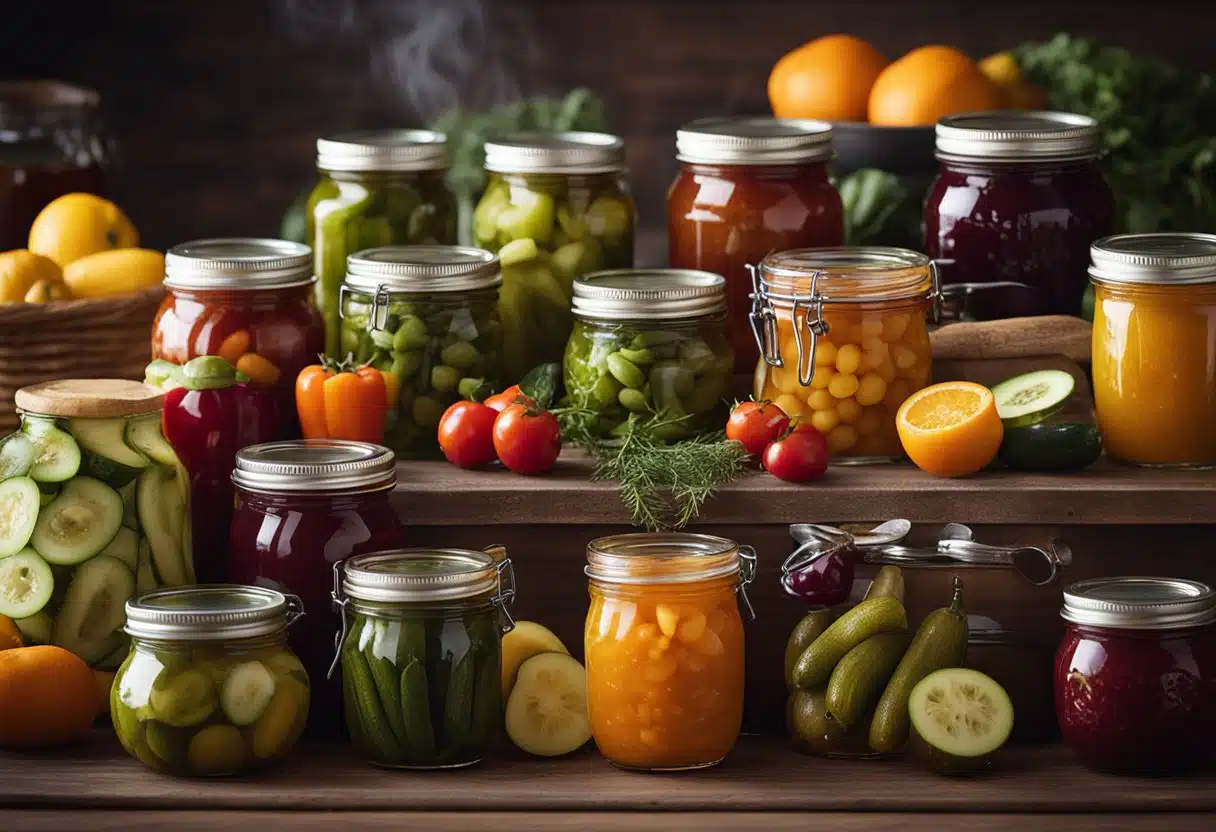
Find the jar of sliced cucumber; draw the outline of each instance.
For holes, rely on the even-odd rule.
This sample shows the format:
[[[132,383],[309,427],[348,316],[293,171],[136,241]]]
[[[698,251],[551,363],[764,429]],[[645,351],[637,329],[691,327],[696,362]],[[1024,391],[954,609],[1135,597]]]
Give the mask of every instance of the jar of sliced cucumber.
[[[128,380],[91,379],[54,381],[24,388],[15,394],[22,427],[0,441],[0,614],[14,619],[27,644],[54,644],[72,651],[94,667],[114,670],[128,653],[123,603],[136,592],[194,583],[187,474],[161,430],[162,393],[154,388]]]

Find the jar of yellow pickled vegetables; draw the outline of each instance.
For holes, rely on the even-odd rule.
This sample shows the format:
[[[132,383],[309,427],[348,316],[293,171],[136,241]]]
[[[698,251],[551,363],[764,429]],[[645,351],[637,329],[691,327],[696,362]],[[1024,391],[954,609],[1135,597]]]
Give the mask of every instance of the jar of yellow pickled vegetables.
[[[1216,235],[1195,233],[1122,234],[1099,240],[1092,245],[1090,275],[1096,291],[1092,337],[1092,371],[1097,420],[1107,454],[1113,459],[1140,466],[1178,468],[1206,468],[1216,466]]]
[[[931,355],[927,319],[940,297],[936,272],[928,256],[909,250],[885,247],[827,247],[789,250],[768,255],[752,270],[754,284],[752,326],[761,354],[754,376],[755,398],[775,402],[790,418],[811,424],[825,434],[834,463],[895,462],[904,455],[896,429],[896,412],[909,395],[931,383]]]
[[[744,688],[744,632],[737,594],[752,615],[744,589],[755,574],[755,552],[730,540],[708,535],[680,533],[634,533],[596,539],[588,545],[587,568],[591,600],[585,630],[588,710],[595,742],[606,759],[623,768],[654,771],[696,769],[715,765],[732,750],[741,728]]]

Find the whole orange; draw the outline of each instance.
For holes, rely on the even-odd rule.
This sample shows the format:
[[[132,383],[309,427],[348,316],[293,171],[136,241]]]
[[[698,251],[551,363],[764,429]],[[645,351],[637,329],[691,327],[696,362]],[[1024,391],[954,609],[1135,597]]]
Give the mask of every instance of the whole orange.
[[[783,56],[772,69],[768,83],[768,94],[774,116],[786,119],[818,119],[832,121],[866,121],[870,89],[889,61],[874,47],[865,41],[849,35],[829,35],[807,43]]]
[[[888,66],[876,80],[871,90],[868,105],[868,119],[872,124],[890,126],[911,126],[932,125],[942,118],[951,114],[997,109],[1002,103],[998,89],[984,75],[976,62],[960,51],[950,47],[932,45],[913,50]]]
[[[18,648],[0,651],[0,748],[34,748],[58,745],[82,738],[88,731],[98,711],[98,694],[93,672],[84,661],[71,652],[55,646],[44,645]]]

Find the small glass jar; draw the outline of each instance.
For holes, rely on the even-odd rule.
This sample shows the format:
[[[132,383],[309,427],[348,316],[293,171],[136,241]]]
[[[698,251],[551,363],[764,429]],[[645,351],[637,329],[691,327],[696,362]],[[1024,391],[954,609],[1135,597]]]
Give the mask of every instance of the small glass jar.
[[[445,135],[431,131],[394,129],[353,132],[317,140],[317,167],[320,180],[308,198],[305,216],[307,240],[315,257],[315,298],[325,323],[325,353],[338,360],[348,353],[340,345],[340,291],[345,277],[348,256],[363,249],[402,244],[456,245],[457,241],[457,199],[445,179],[448,166]]]
[[[333,602],[343,621],[330,674],[340,666],[347,726],[355,747],[375,765],[407,769],[457,768],[475,764],[487,756],[503,729],[501,636],[514,627],[507,608],[515,595],[513,567],[502,546],[480,551],[456,549],[402,549],[357,556],[335,566]]]
[[[739,597],[752,615],[745,589],[755,573],[755,551],[721,537],[685,533],[633,533],[592,540],[587,551],[590,603],[585,630],[588,707],[594,739],[602,755],[621,768],[653,771],[698,769],[716,765],[733,749],[742,724],[744,687],[744,632]]]
[[[1003,111],[949,116],[936,125],[936,154],[941,166],[925,201],[925,252],[939,265],[951,316],[981,320],[1047,314],[1079,315],[1086,287],[1090,243],[1114,231],[1115,199],[1096,161],[1101,153],[1099,124],[1088,116],[1051,112]]]
[[[1216,462],[1216,235],[1192,233],[1118,235],[1097,241],[1092,248],[1090,275],[1096,288],[1092,341],[1092,369],[1096,416],[1108,457],[1140,466],[1176,468],[1211,468]]]
[[[762,356],[755,369],[754,390],[757,399],[773,401],[790,417],[807,421],[825,434],[834,463],[892,462],[904,456],[896,428],[896,411],[911,394],[931,383],[931,351],[926,320],[939,295],[935,269],[927,256],[909,250],[880,247],[839,247],[785,251],[766,256],[756,269],[752,325]]]
[[[503,278],[497,257],[481,249],[451,246],[392,246],[356,252],[349,258],[342,300],[342,353],[354,355],[355,360],[394,374],[399,381],[398,400],[389,403],[384,443],[403,459],[439,457],[436,426],[448,406],[483,386],[500,387],[502,355],[507,350],[498,313],[498,294]]]
[[[672,439],[692,437],[710,428],[713,412],[724,410],[732,379],[732,353],[722,324],[726,305],[724,278],[707,272],[670,269],[630,269],[594,273],[578,278],[573,285],[575,325],[564,355],[564,383],[573,406],[598,414],[591,431],[601,436],[611,434],[633,414],[661,425],[660,431]]]
[[[559,362],[572,327],[570,311],[573,279],[589,272],[633,267],[636,212],[626,173],[623,141],[614,135],[584,132],[519,133],[485,143],[488,185],[473,214],[474,243],[501,256],[504,282],[499,305],[505,332],[504,383],[516,383],[537,364]]]
[[[845,242],[842,199],[828,176],[827,166],[832,157],[832,126],[823,122],[751,117],[715,117],[690,122],[677,131],[676,148],[680,167],[667,195],[668,233],[671,267],[702,270],[723,275],[727,283],[726,329],[735,357],[735,373],[751,373],[759,357],[748,322],[752,284],[747,268],[772,252],[806,247],[839,246]]]
[[[1117,773],[1159,774],[1211,768],[1216,759],[1216,594],[1211,587],[1194,581],[1149,577],[1098,578],[1073,584],[1065,591],[1062,616],[1068,624],[1055,659],[1054,680],[1056,711],[1063,739],[1087,767]]]
[[[111,687],[110,714],[120,742],[128,753],[156,772],[182,776],[224,776],[254,771],[288,756],[305,727],[310,707],[309,675],[286,644],[286,629],[304,613],[299,598],[261,587],[219,584],[146,593],[126,602],[126,630],[133,644]]]
[[[294,393],[295,379],[303,368],[315,362],[323,346],[323,323],[312,301],[312,257],[308,246],[283,240],[244,238],[197,240],[175,246],[167,251],[165,285],[170,290],[159,309],[152,330],[152,358],[180,364],[202,355],[219,355],[246,375],[254,386],[272,391],[277,400],[283,439],[300,436]]]

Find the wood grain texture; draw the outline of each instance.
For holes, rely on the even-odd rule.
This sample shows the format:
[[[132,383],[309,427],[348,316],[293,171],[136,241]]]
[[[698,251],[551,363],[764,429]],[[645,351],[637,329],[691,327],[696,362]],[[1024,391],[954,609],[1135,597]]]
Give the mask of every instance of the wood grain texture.
[[[977,322],[955,322],[937,329],[930,336],[934,359],[1002,359],[1063,355],[1075,362],[1089,362],[1091,357],[1092,324],[1076,317],[1059,315]]]

